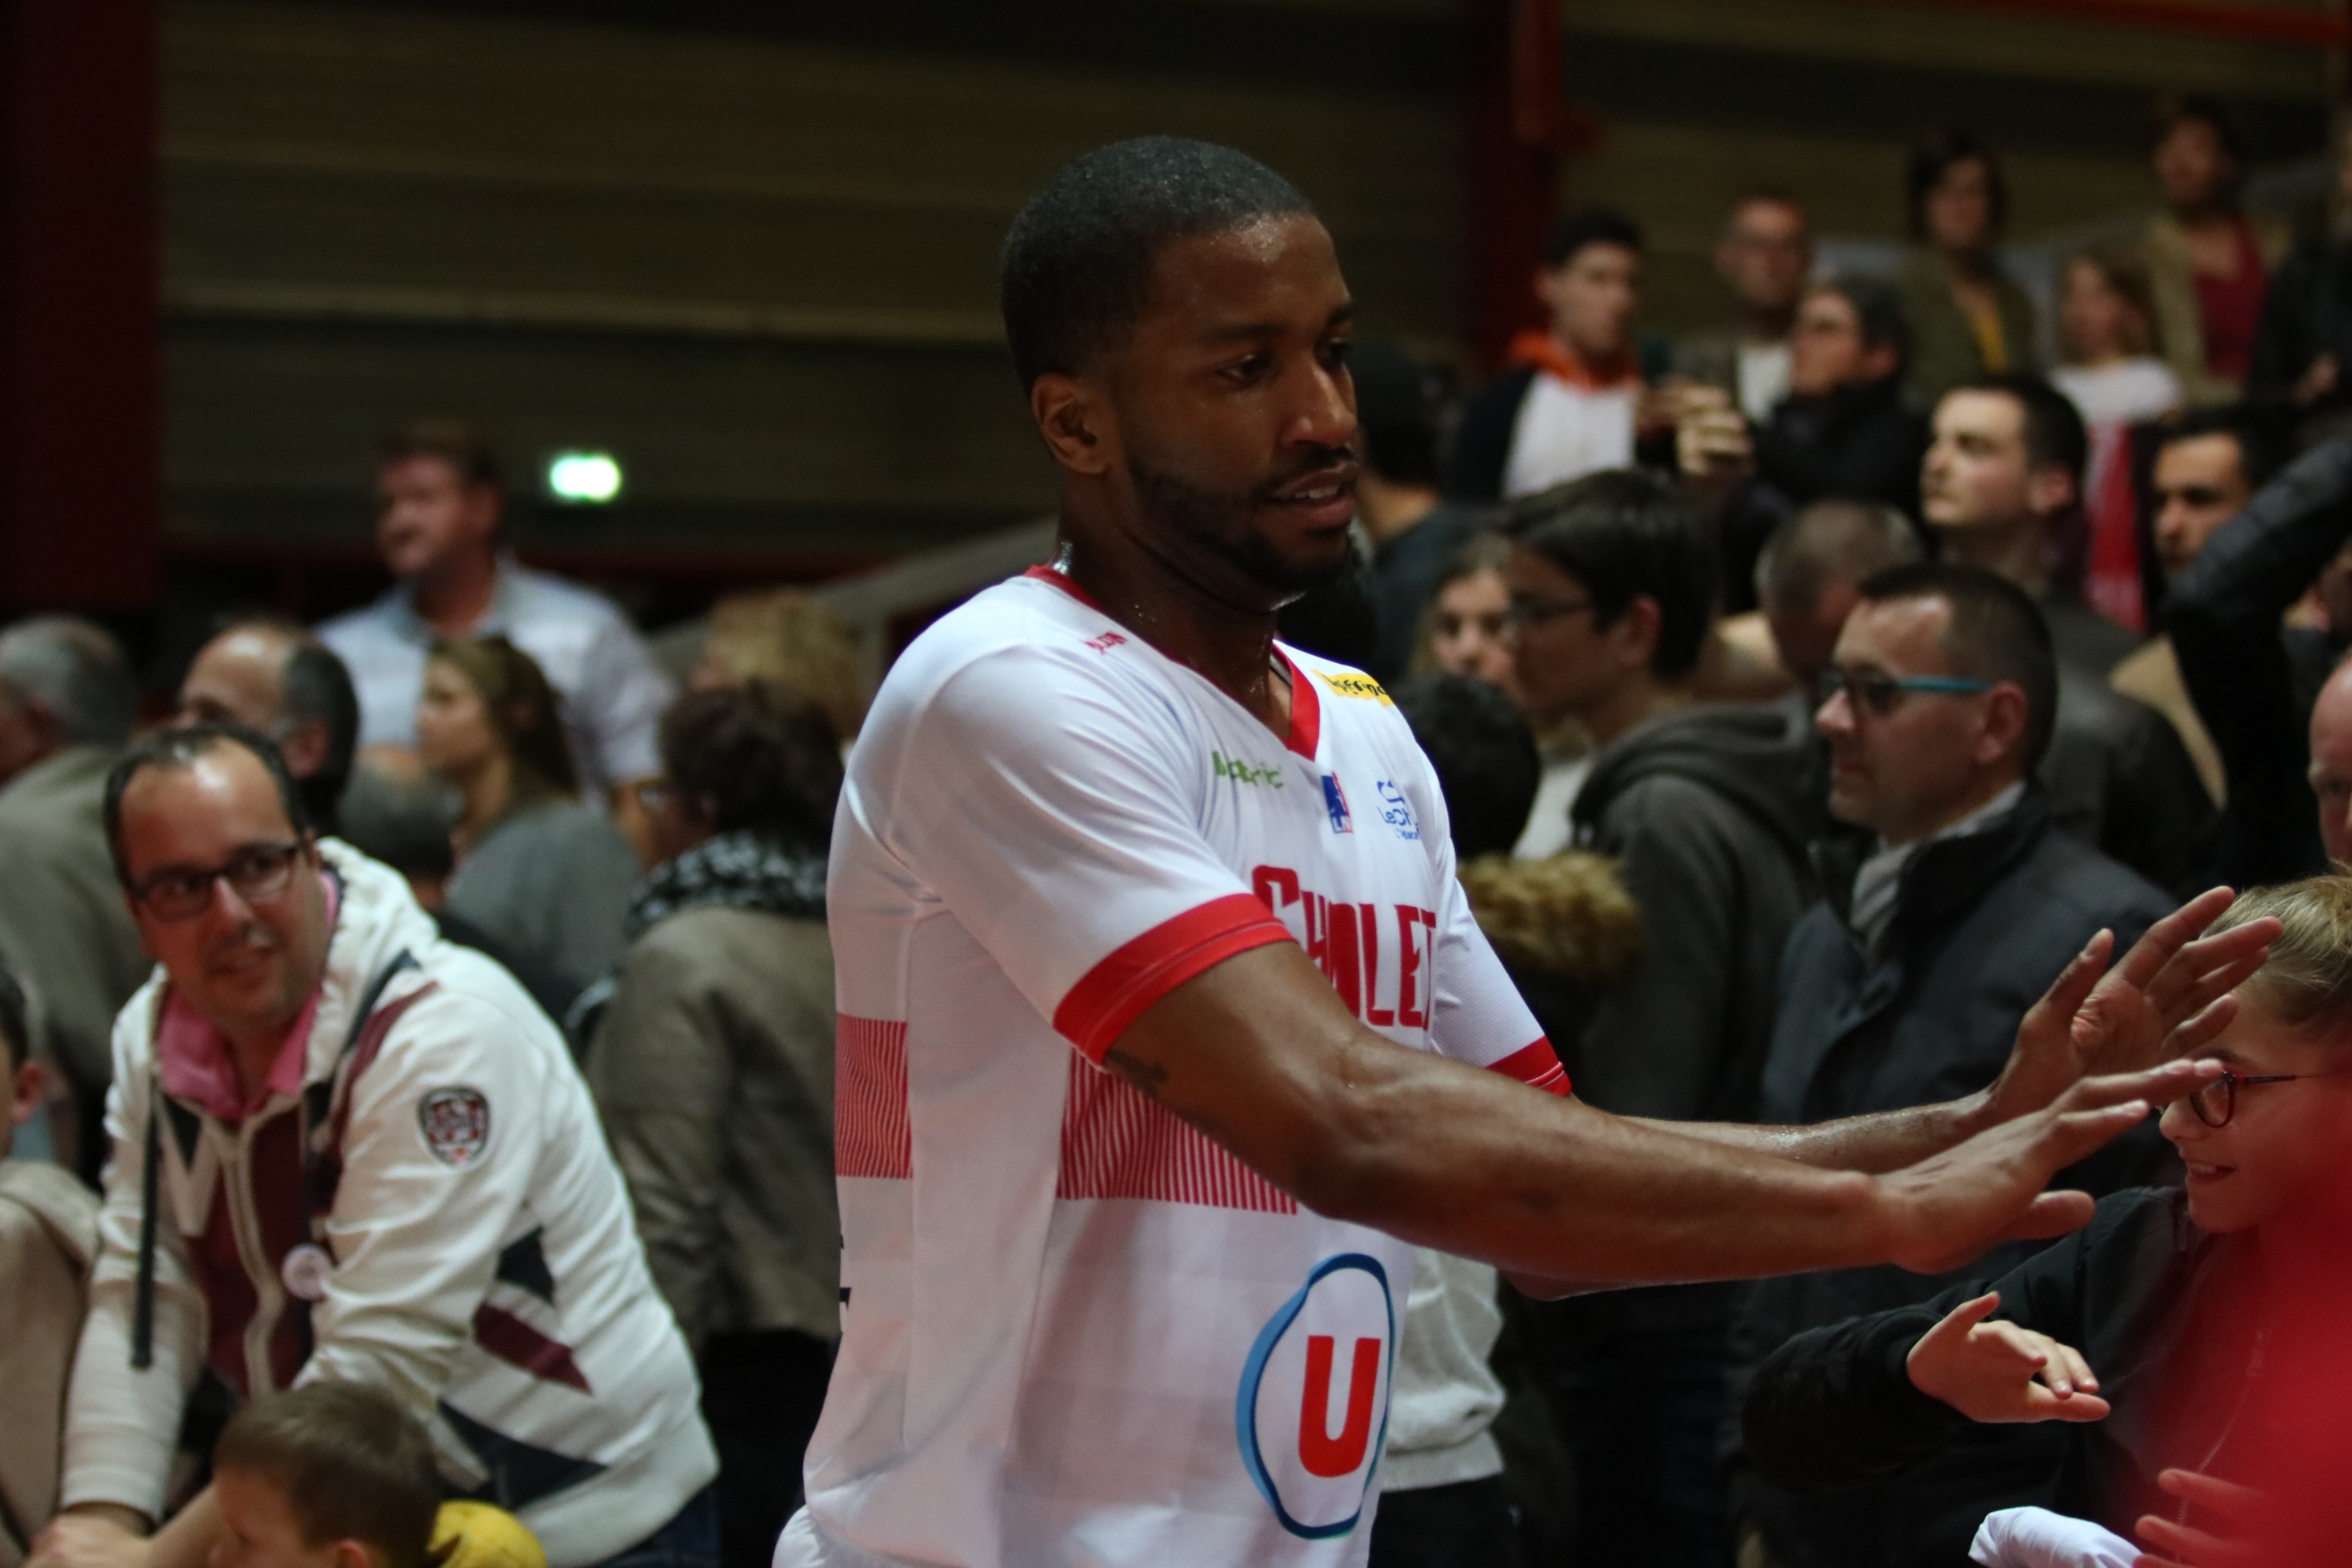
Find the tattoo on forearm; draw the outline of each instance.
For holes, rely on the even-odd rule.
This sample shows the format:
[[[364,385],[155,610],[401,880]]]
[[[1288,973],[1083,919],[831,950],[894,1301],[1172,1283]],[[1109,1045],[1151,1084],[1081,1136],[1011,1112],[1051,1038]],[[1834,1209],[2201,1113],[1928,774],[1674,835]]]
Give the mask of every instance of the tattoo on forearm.
[[[1164,1067],[1140,1059],[1114,1047],[1105,1054],[1104,1065],[1118,1073],[1131,1085],[1149,1097],[1156,1098],[1168,1075]]]

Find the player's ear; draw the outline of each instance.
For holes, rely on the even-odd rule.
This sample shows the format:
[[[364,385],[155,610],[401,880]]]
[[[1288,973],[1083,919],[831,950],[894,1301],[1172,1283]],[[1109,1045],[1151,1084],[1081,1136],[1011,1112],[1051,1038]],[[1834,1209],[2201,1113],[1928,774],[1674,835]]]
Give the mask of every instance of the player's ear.
[[[1099,475],[1111,466],[1111,412],[1097,384],[1086,378],[1057,373],[1040,374],[1030,388],[1030,403],[1034,420],[1054,460],[1064,468],[1077,474]]]

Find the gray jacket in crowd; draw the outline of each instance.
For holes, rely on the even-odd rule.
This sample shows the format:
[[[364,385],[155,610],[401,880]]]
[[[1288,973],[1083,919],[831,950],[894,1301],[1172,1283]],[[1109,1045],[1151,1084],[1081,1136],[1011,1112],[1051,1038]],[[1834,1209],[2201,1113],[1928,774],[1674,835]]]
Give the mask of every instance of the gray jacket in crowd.
[[[557,977],[574,994],[607,973],[624,950],[626,912],[641,870],[628,844],[606,815],[572,800],[553,800],[520,808],[499,821],[469,850],[446,886],[448,909]]]
[[[2014,808],[1981,832],[1925,844],[1901,872],[1893,920],[1875,947],[1866,952],[1846,919],[1864,844],[1822,858],[1825,899],[1803,918],[1790,939],[1781,972],[1779,1012],[1762,1083],[1760,1120],[1772,1124],[1811,1122],[1937,1103],[1984,1089],[2006,1064],[2021,1017],[2097,930],[2112,928],[2121,952],[2173,906],[2156,887],[2054,826],[2047,796],[2031,786]],[[2046,1501],[2064,1436],[2048,1427],[1996,1427],[1898,1481],[1830,1496],[1800,1498],[1759,1487],[1746,1500],[1779,1556],[1807,1568],[1919,1568],[1964,1562],[1974,1528],[1991,1509]],[[1953,1276],[1918,1276],[1891,1265],[1774,1279],[1752,1285],[1733,1340],[1735,1405],[1754,1367],[1795,1332],[1930,1299],[1960,1279],[1995,1277],[2031,1254],[2039,1243],[2000,1247]],[[2053,1184],[2105,1193],[2162,1178],[2171,1160],[2151,1122],[2055,1179]]]
[[[589,1081],[628,1185],[653,1276],[697,1352],[712,1333],[793,1329],[828,1342],[836,1337],[839,1231],[835,1207],[832,1129],[835,1011],[831,948],[824,921],[705,903],[660,919],[629,950],[587,1056]]]
[[[36,1040],[61,1066],[75,1093],[83,1144],[78,1163],[92,1180],[107,1147],[100,1120],[111,1072],[110,1041],[115,1015],[152,973],[114,870],[101,820],[104,779],[120,752],[110,746],[72,745],[32,765],[0,788],[0,963],[25,985],[33,1004]]]

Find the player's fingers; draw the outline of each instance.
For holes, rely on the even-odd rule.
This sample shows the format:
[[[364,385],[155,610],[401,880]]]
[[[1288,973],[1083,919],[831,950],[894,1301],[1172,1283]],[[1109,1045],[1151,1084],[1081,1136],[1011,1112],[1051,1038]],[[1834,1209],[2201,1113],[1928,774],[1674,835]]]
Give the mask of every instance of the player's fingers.
[[[2239,1009],[2238,997],[2230,994],[2218,997],[2177,1027],[2168,1035],[2164,1049],[2168,1057],[2176,1058],[2189,1056],[2216,1039],[2235,1017]]]
[[[2220,1074],[2221,1063],[2174,1058],[2147,1069],[2080,1079],[2061,1096],[2053,1108],[2063,1115],[2126,1106],[2135,1101],[2158,1105],[2188,1093]]]
[[[2270,945],[2263,944],[2241,953],[2186,984],[2178,993],[2160,999],[2151,993],[2150,1001],[2166,1025],[2174,1026],[2214,1000],[2231,992],[2263,966],[2270,954]]]
[[[2112,931],[2103,929],[2074,957],[2024,1017],[2020,1029],[2021,1034],[2063,1026],[2084,1005],[2105,971],[2114,941]]]
[[[2243,1555],[2218,1537],[2153,1515],[2145,1515],[2135,1523],[2135,1533],[2144,1542],[2179,1563],[2198,1565],[2201,1568],[2231,1568]]]
[[[2117,969],[2119,978],[2144,993],[2165,967],[2235,901],[2234,890],[2219,886],[2198,896],[2154,923],[2128,951]]]
[[[2054,1116],[2034,1140],[2035,1155],[2044,1171],[2053,1173],[2070,1166],[2146,1119],[2150,1110],[2150,1100],[2134,1097],[2120,1103],[2090,1110],[2069,1111]]]
[[[2245,965],[2251,958],[2258,964],[2261,953],[2279,936],[2281,928],[2275,918],[2264,918],[2194,942],[2169,959],[2142,989],[2151,1004],[2165,1010],[2183,1005],[2183,999],[2218,976]]]

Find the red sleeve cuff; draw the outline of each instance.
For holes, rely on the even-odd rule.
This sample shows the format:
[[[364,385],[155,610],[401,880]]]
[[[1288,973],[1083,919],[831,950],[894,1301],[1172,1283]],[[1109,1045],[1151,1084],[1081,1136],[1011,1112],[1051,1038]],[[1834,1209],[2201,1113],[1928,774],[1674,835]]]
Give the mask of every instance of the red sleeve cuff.
[[[1115,1040],[1148,1008],[1177,986],[1226,959],[1255,947],[1292,939],[1261,900],[1249,894],[1232,894],[1196,907],[1133,939],[1102,960],[1070,989],[1054,1014],[1053,1026],[1097,1065]]]
[[[1573,1093],[1570,1082],[1547,1037],[1539,1037],[1535,1042],[1490,1065],[1490,1069],[1517,1079],[1532,1087],[1563,1098]]]

